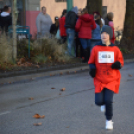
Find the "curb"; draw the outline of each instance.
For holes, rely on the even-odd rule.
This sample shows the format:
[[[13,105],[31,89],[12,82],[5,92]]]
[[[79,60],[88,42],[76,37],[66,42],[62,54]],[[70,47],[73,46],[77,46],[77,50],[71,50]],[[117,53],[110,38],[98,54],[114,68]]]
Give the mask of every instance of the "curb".
[[[9,84],[17,82],[30,80],[30,81],[40,77],[44,77],[49,76],[49,77],[53,76],[57,76],[60,75],[58,76],[69,74],[74,74],[78,72],[87,71],[89,68],[88,64],[86,62],[85,64],[81,63],[76,63],[78,64],[64,65],[54,67],[44,68],[32,70],[22,71],[13,72],[2,74],[0,74],[0,85],[7,84]],[[134,59],[128,59],[124,60],[124,63],[130,63],[134,62]]]

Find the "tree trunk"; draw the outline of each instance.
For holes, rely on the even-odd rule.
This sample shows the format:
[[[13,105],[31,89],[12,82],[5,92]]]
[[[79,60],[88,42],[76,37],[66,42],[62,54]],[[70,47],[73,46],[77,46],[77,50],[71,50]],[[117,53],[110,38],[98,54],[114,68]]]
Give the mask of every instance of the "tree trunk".
[[[102,15],[102,0],[87,0],[87,7],[90,14],[92,14],[92,13],[97,11],[98,12]]]
[[[17,0],[13,0],[12,7],[13,12],[12,13],[12,18],[13,32],[13,60],[16,61],[17,57],[17,43],[16,32],[16,28],[17,14],[16,16],[17,12],[16,6],[17,4]]]
[[[121,46],[125,46],[128,50],[132,50],[134,47],[134,0],[126,0],[126,11],[125,20],[123,34],[123,38],[121,40],[121,44],[120,42]]]

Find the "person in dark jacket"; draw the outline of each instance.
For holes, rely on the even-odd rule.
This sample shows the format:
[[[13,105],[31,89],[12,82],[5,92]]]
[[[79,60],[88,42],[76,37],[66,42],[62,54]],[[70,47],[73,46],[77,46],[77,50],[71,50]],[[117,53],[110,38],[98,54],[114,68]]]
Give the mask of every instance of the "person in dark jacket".
[[[50,33],[53,35],[56,35],[57,31],[59,27],[59,18],[57,17],[55,17],[55,23],[51,25],[50,29]]]
[[[86,7],[84,10],[83,8],[83,15],[79,17],[79,18],[76,24],[75,28],[78,33],[79,31],[78,36],[80,39],[83,49],[84,60],[82,62],[84,63],[88,61],[89,57],[89,55],[90,51],[89,51],[91,46],[90,45],[90,40],[92,37],[92,29],[93,31],[96,27],[95,21],[94,20],[94,16],[89,14],[88,15],[88,11]]]
[[[8,32],[8,28],[11,24],[12,26],[12,18],[10,14],[11,12],[11,7],[7,6],[5,6],[2,13],[0,15],[0,26],[2,30],[2,33],[5,33],[3,32],[7,33]]]
[[[105,20],[105,25],[112,26],[111,27],[113,31],[113,36],[111,40],[112,43],[116,42],[115,41],[114,28],[113,20],[114,16],[115,15],[111,12],[109,12],[106,17]],[[113,25],[111,25],[111,24],[112,24]]]
[[[66,31],[68,39],[68,54],[73,57],[76,57],[75,50],[75,27],[77,19],[78,8],[76,7],[75,6],[72,10],[67,13],[65,23]]]

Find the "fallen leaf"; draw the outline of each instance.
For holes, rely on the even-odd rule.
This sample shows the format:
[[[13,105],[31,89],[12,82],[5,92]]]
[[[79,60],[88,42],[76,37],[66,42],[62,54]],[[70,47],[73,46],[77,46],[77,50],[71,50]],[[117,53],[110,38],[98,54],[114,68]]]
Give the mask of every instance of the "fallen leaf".
[[[60,71],[60,75],[63,75],[62,71],[61,73]]]
[[[38,65],[35,66],[38,68],[40,68],[40,66]]]
[[[37,126],[41,126],[42,125],[41,121],[40,123],[35,123],[32,125]]]
[[[45,115],[42,115],[42,116],[38,114],[36,114],[32,117],[37,119],[41,118],[45,118]]]
[[[49,75],[52,76],[52,74]]]
[[[67,88],[62,88],[61,91],[65,91],[66,89]]]
[[[40,115],[38,114],[36,114],[32,117],[38,119],[40,118]]]
[[[77,71],[74,71],[75,74]]]
[[[53,86],[51,89],[55,89]]]
[[[67,74],[70,74],[69,70],[68,72],[67,70]]]
[[[58,94],[61,95],[61,93]]]
[[[68,128],[69,128],[69,126],[65,127]]]
[[[133,76],[129,74],[128,76],[131,77]]]
[[[30,97],[29,100],[34,100],[34,98]]]

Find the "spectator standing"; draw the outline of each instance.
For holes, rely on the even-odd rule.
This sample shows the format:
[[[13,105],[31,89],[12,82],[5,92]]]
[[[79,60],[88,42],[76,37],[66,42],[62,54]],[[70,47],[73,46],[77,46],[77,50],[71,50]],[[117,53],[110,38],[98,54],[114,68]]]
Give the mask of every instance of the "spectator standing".
[[[96,11],[96,12],[93,13],[94,17],[96,16],[94,15],[99,15],[101,19],[103,25],[105,25],[105,20],[101,17],[100,13]]]
[[[88,61],[89,57],[90,50],[91,44],[90,46],[91,41],[90,40],[92,37],[92,29],[93,31],[96,27],[95,21],[94,20],[94,16],[89,14],[88,13],[88,9],[86,8],[84,9],[83,10],[83,15],[80,16],[76,24],[75,28],[78,33],[78,36],[80,39],[83,49],[84,60],[82,62],[84,63]]]
[[[52,24],[52,22],[51,18],[46,12],[46,7],[42,7],[42,12],[38,14],[38,15],[36,19],[37,33],[37,38],[44,37],[45,36],[46,37],[50,37],[50,28]]]
[[[91,42],[90,47],[91,45],[90,50],[90,54],[92,49],[98,42],[102,41],[101,40],[101,29],[103,24],[102,23],[102,22],[100,17],[97,13],[94,17],[96,25],[96,27],[93,31],[92,29],[92,35]]]
[[[10,14],[11,12],[11,7],[9,6],[5,6],[2,13],[0,15],[0,26],[3,34],[5,31],[6,35],[8,31],[8,28],[11,24],[12,26],[12,18]]]
[[[82,59],[83,55],[83,50],[80,40],[78,36],[78,32],[76,32],[76,40],[75,38],[76,46],[76,57],[81,57]],[[78,19],[82,14],[82,9],[80,9],[79,8],[78,12],[77,16],[78,14],[77,21]],[[80,53],[80,54],[79,55],[79,53]]]
[[[67,11],[65,8],[62,13],[62,15],[60,19],[59,20],[59,26],[61,39],[62,40],[61,43],[65,43],[65,42],[67,38],[67,36],[66,32],[65,23]]]
[[[111,40],[112,43],[116,42],[115,41],[114,27],[113,19],[114,15],[112,12],[111,12],[110,11],[107,15],[107,17],[105,19],[105,25],[111,26],[111,27],[113,31],[113,36]]]
[[[78,8],[77,7],[73,7],[73,9],[67,13],[65,23],[66,31],[68,39],[68,54],[73,57],[76,57],[75,50],[75,27],[77,19]]]
[[[55,36],[59,27],[59,18],[57,17],[55,17],[55,23],[51,25],[50,32],[51,34]]]

